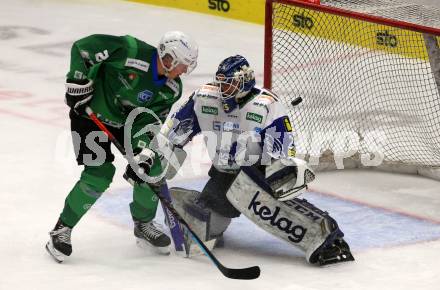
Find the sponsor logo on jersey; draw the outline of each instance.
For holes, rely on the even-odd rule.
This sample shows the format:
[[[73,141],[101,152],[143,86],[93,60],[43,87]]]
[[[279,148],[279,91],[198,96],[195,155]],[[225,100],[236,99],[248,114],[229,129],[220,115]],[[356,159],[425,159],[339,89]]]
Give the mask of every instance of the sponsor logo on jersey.
[[[126,89],[131,90],[132,88],[131,86],[121,73],[118,73],[118,78],[122,84],[123,84]]]
[[[214,92],[218,93],[219,91],[218,87],[217,86],[207,85],[203,85],[200,90],[201,92],[205,91],[210,92]]]
[[[209,85],[204,85],[196,92],[196,96],[198,97],[212,99],[218,99],[218,91],[219,93],[218,87]]]
[[[83,72],[75,70],[74,75],[74,79],[76,79],[80,80],[85,79],[85,77],[83,73]]]
[[[137,147],[140,148],[147,148],[147,144],[148,145],[144,140],[138,140]]]
[[[289,148],[288,151],[288,156],[290,157],[294,157],[296,156],[296,152],[295,148]]]
[[[164,100],[168,100],[168,99],[172,98],[172,96],[164,93],[161,91],[158,92],[158,93]]]
[[[291,132],[292,131],[292,127],[290,121],[288,117],[284,117],[283,123],[284,121],[284,126],[287,132]]]
[[[120,128],[124,126],[124,123],[120,123],[115,121],[113,121],[105,117],[99,113],[97,113],[97,118],[101,120],[103,123],[116,128]]]
[[[210,106],[202,106],[202,113],[206,114],[217,115],[218,115],[218,108]]]
[[[262,130],[263,129],[259,127],[255,127],[254,130],[255,132],[260,133]]]
[[[214,121],[213,124],[213,130],[218,131],[222,130],[221,129],[221,125],[222,126],[220,121]]]
[[[213,130],[218,131],[229,132],[233,132],[239,134],[240,132],[238,123],[231,122],[225,121],[227,122],[213,121]]]
[[[223,123],[223,131],[226,132],[230,132],[232,131],[237,132],[239,127],[239,124],[238,123],[228,122],[228,121]]]
[[[145,90],[141,92],[138,95],[138,100],[140,103],[144,103],[150,101],[152,99],[153,95],[153,93],[152,92],[148,90]]]
[[[166,83],[167,86],[174,92],[174,96],[177,97],[179,95],[180,91],[180,86],[178,82],[174,80],[170,79],[168,79]]]
[[[150,64],[149,63],[138,59],[128,58],[127,59],[125,65],[127,67],[131,67],[144,71],[144,72],[148,72]]]
[[[267,104],[264,103],[260,101],[256,101],[252,103],[253,105],[258,107],[262,107],[266,109],[268,112],[268,109]]]
[[[254,121],[258,123],[262,123],[263,117],[261,115],[251,112],[247,112],[246,116],[246,120],[249,120]]]
[[[256,200],[261,192],[257,191],[249,204],[248,209],[249,210],[253,211],[254,214],[262,220],[268,222],[270,226],[278,228],[279,230],[288,234],[288,239],[293,242],[298,243],[302,241],[307,231],[307,229],[300,225],[295,225],[293,221],[286,217],[279,216],[280,211],[280,207],[276,206],[275,209],[272,209],[267,206],[261,206],[261,202]]]
[[[208,94],[204,93],[199,93],[198,92],[197,97],[211,99],[218,99],[218,97]]]

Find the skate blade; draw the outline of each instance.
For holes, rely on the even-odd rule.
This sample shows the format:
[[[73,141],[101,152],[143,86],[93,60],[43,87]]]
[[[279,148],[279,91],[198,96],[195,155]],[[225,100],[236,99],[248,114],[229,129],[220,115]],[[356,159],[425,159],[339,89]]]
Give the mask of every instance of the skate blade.
[[[146,250],[150,250],[158,254],[163,255],[169,255],[170,253],[170,251],[169,246],[163,247],[156,247],[151,244],[143,239],[137,238],[136,241],[137,246],[142,249]]]
[[[47,251],[50,255],[57,263],[61,263],[65,260],[66,256],[60,252],[56,250],[53,246],[51,242],[48,242],[45,247]]]
[[[340,264],[347,262],[356,261],[351,253],[344,253],[339,256],[332,259],[327,260],[319,259],[318,262],[320,267],[326,267],[331,265]]]

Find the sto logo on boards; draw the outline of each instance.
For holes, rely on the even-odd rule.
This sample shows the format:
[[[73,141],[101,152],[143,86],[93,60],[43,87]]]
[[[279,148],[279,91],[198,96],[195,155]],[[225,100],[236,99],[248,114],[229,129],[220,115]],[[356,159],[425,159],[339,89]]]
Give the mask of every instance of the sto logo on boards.
[[[220,11],[227,12],[229,11],[231,6],[229,2],[226,0],[208,0],[208,8],[212,10],[216,10]]]
[[[379,31],[376,33],[376,37],[377,43],[379,45],[395,48],[398,44],[398,40],[396,36],[388,32],[390,31],[386,30],[384,31]]]
[[[295,27],[310,29],[312,29],[314,25],[313,19],[312,18],[307,16],[303,13],[301,14],[297,14],[293,15],[292,20]]]

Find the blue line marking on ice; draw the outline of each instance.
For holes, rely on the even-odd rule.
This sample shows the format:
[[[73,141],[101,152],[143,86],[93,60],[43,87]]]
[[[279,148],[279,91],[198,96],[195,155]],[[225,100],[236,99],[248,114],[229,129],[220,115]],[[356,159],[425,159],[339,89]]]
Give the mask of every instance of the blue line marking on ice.
[[[440,225],[430,221],[416,218],[402,214],[368,206],[314,192],[309,192],[302,196],[320,208],[327,211],[338,223],[340,227],[345,234],[345,238],[354,251],[382,247],[389,247],[433,240],[440,239]],[[94,206],[95,211],[98,215],[119,225],[131,227],[132,223],[129,207],[132,197],[131,187],[115,190],[103,195]],[[243,241],[249,246],[260,249],[259,243],[270,243],[274,249],[283,251],[285,247],[291,248],[289,245],[262,231],[243,216],[238,219],[234,220],[225,235],[234,245],[239,245],[242,238],[252,236],[252,241]],[[182,187],[201,191],[208,178],[171,182],[169,187]],[[164,216],[159,206],[156,219],[161,224],[164,220]]]
[[[352,249],[360,249],[395,246],[436,239],[440,239],[440,225],[427,220],[423,220],[402,214],[385,210],[386,209],[374,208],[333,197],[317,193],[311,192],[305,195],[306,199],[320,208],[328,211],[332,217],[336,219]]]

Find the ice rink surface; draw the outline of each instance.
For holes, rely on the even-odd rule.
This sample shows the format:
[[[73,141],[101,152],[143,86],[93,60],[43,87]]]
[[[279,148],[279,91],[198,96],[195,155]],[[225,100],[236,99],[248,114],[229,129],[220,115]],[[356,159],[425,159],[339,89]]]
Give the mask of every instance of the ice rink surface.
[[[0,0],[0,130],[2,134],[0,146],[0,290],[19,289],[233,289],[321,289],[440,289],[440,183],[423,177],[367,171],[339,171],[319,174],[305,198],[326,210],[337,220],[353,250],[356,262],[321,268],[308,265],[301,253],[285,243],[263,232],[243,217],[235,220],[225,234],[225,248],[215,250],[218,260],[230,267],[261,266],[262,274],[258,280],[242,281],[225,279],[205,256],[187,259],[176,256],[158,256],[135,247],[128,207],[131,198],[130,187],[121,177],[126,164],[120,155],[116,160],[117,172],[111,187],[74,229],[72,237],[74,253],[64,264],[56,264],[44,250],[44,246],[62,208],[66,195],[79,177],[82,168],[76,166],[70,142],[68,111],[63,102],[65,74],[68,68],[70,46],[74,40],[95,33],[123,35],[129,34],[155,45],[165,31],[177,29],[189,33],[198,41],[200,48],[199,67],[184,80],[186,96],[199,85],[210,80],[219,62],[227,56],[238,53],[246,56],[257,72],[258,84],[262,83],[263,61],[263,27],[189,12],[118,1],[58,1]],[[170,185],[200,189],[206,180],[209,161],[197,138],[189,149],[190,157],[182,173]],[[163,215],[159,210],[157,220],[162,223]]]

